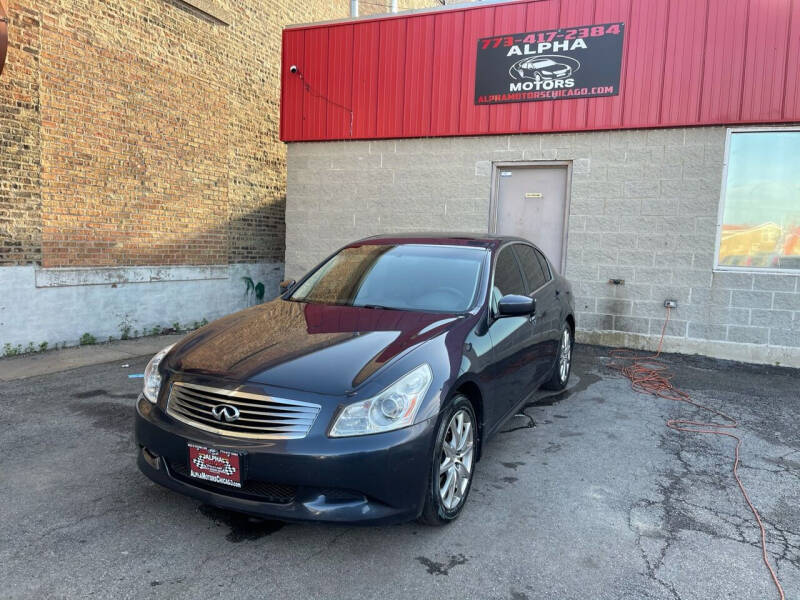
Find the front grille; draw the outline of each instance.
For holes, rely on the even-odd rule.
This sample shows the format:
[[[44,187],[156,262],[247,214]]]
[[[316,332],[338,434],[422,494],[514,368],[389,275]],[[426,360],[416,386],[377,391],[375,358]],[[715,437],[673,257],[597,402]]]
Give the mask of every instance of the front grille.
[[[241,488],[237,488],[191,477],[187,466],[184,462],[170,461],[168,465],[172,476],[191,485],[239,497],[252,498],[267,502],[285,504],[295,501],[297,486],[278,484],[256,480],[245,480]]]
[[[239,391],[215,388],[175,381],[172,385],[167,405],[167,414],[178,420],[203,430],[231,437],[261,439],[294,439],[306,437],[320,409],[320,405]],[[235,407],[239,412],[239,417],[234,422],[226,422],[215,418],[211,410],[222,404]]]

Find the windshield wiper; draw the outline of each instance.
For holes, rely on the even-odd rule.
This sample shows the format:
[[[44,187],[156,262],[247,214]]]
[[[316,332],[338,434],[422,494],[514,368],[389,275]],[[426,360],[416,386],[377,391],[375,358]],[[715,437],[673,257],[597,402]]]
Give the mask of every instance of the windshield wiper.
[[[404,310],[397,308],[391,307],[375,304],[367,304],[363,305],[354,305],[352,306],[363,308],[371,309],[394,310]]]

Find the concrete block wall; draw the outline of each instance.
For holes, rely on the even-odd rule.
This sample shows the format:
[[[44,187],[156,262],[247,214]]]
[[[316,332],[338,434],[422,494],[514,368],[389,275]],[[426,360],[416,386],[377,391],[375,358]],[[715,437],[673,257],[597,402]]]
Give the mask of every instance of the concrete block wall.
[[[286,222],[286,276],[298,277],[343,243],[376,233],[422,230],[487,231],[493,162],[552,160],[572,161],[573,175],[569,213],[566,274],[573,282],[580,340],[654,350],[665,321],[664,299],[677,300],[667,332],[664,349],[746,361],[800,366],[800,275],[715,272],[713,268],[726,127],[702,127],[625,131],[371,141],[299,143],[289,144]],[[625,280],[624,286],[609,284],[611,278]]]

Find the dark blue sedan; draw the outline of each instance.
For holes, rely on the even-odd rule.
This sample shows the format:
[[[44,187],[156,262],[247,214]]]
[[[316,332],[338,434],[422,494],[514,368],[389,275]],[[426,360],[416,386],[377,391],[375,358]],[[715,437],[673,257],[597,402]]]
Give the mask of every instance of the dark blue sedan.
[[[432,525],[454,520],[463,508],[483,446],[540,386],[562,390],[569,379],[575,324],[571,287],[534,245],[518,238],[451,234],[412,234],[371,237],[341,248],[298,282],[283,282],[284,293],[275,300],[232,314],[196,331],[154,356],[146,370],[143,391],[137,402],[136,427],[140,470],[155,482],[209,504],[264,517],[288,520],[383,523],[417,519]]]

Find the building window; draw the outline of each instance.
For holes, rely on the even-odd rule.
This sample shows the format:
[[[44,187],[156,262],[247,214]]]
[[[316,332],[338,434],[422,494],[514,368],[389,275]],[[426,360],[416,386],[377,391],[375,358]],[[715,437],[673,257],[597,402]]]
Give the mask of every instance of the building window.
[[[796,128],[770,129],[729,130],[726,148],[726,165],[723,183],[717,251],[717,267],[721,269],[800,271],[800,169],[797,164],[800,153],[800,129]]]

